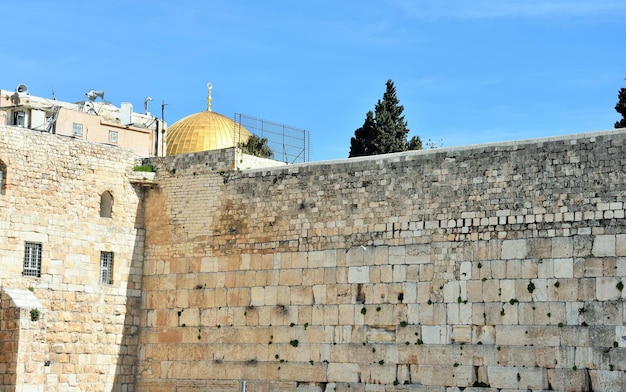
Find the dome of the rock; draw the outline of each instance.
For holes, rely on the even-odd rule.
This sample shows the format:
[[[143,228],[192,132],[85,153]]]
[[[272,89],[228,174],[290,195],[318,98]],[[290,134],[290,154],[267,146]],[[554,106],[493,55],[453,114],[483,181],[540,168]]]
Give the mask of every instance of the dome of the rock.
[[[218,113],[207,110],[207,111],[196,113],[188,116],[176,122],[168,128],[166,139],[167,144],[166,151],[166,155],[172,155],[234,147],[241,143],[246,143],[252,134],[242,126],[234,121]]]

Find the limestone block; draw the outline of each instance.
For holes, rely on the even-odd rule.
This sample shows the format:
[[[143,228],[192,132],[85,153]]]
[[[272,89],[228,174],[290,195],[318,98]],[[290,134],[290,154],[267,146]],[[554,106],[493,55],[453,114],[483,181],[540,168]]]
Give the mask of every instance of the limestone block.
[[[626,347],[626,326],[622,325],[619,325],[615,327],[615,342],[617,342],[619,347]]]
[[[482,295],[485,302],[498,302],[501,300],[500,289],[500,280],[490,279],[483,282],[483,290]]]
[[[507,260],[505,264],[506,264],[506,271],[505,278],[508,279],[519,279],[522,275],[522,267],[524,260]]]
[[[548,381],[554,390],[565,391],[578,391],[585,390],[581,387],[583,386],[589,385],[589,375],[586,369],[580,369],[574,370],[571,368],[558,368],[554,369],[548,369]],[[593,390],[605,390],[607,389],[596,389],[595,386]]]
[[[468,280],[472,278],[472,262],[468,261],[465,261],[460,263],[460,268],[459,273],[460,271],[460,279],[463,280]]]
[[[505,388],[521,390],[544,390],[548,388],[548,375],[546,369],[536,368],[504,367],[498,366],[489,366],[487,369],[489,383],[492,388]]]
[[[363,266],[361,267],[349,267],[348,274],[348,283],[369,283],[370,279],[369,277],[370,267]]]
[[[619,256],[626,256],[626,234],[620,234],[616,235],[616,255]]]
[[[598,235],[594,237],[593,243],[592,254],[597,257],[616,256],[616,235]]]
[[[263,287],[252,287],[251,290],[251,301],[250,305],[255,306],[260,306],[265,305],[265,291]]]
[[[446,366],[411,365],[411,380],[415,383],[437,386],[442,386],[465,387],[473,383],[473,366],[460,365],[454,362],[454,359],[450,358],[450,364]]]
[[[346,253],[346,266],[358,266],[367,265],[368,258],[371,258],[372,252],[369,252],[368,256],[368,248],[364,247],[360,247],[350,248]],[[323,260],[320,260],[320,263],[323,263]]]
[[[527,253],[526,240],[504,240],[502,243],[502,258],[506,260],[509,259],[524,259]]]
[[[557,237],[551,239],[552,243],[551,249],[552,247],[551,258],[568,258],[573,256],[574,243],[572,237]]]
[[[321,386],[315,385],[303,385],[301,384],[297,386],[296,391],[297,392],[324,392],[324,391]]]
[[[402,282],[406,281],[406,274],[407,266],[405,265],[394,265],[393,268],[393,275],[392,273],[393,278],[393,282]]]
[[[370,281],[373,283],[384,282],[389,283],[393,282],[393,265],[385,265],[383,266],[370,267]],[[380,277],[373,272],[377,271],[380,273]]]
[[[403,298],[402,302],[405,303],[413,303],[417,302],[417,283],[413,282],[407,282],[402,284],[402,288]]]
[[[589,370],[589,376],[591,380],[591,385],[594,391],[616,391],[623,390],[626,383],[626,373],[624,372],[605,370]]]
[[[523,346],[528,344],[528,329],[524,326],[502,325],[495,325],[496,344],[504,346],[510,345],[515,346]]]
[[[313,292],[311,286],[298,286],[294,287],[291,287],[291,303],[297,305],[309,305],[313,303]]]
[[[596,296],[597,300],[602,301],[615,300],[621,298],[621,293],[616,287],[620,279],[614,278],[596,278]]]
[[[479,280],[468,280],[467,283],[467,300],[470,302],[480,302],[484,301],[483,294],[483,282]]]
[[[593,325],[588,327],[588,334],[590,346],[594,347],[612,347],[615,340],[616,334],[615,326]]]
[[[410,324],[418,324],[420,319],[419,314],[420,314],[420,310],[423,305],[419,304],[412,303],[407,305],[407,322]]]
[[[423,264],[431,262],[431,246],[427,244],[421,244],[417,245],[410,245],[406,246],[405,257],[404,263],[408,264]]]
[[[281,269],[279,273],[279,284],[287,286],[296,286],[302,283],[302,269]]]
[[[426,344],[450,344],[451,326],[447,325],[433,325],[431,326],[427,325],[423,325],[421,334],[423,342]]]
[[[535,319],[534,317],[536,308],[534,302],[520,302],[518,305],[518,321],[520,325],[530,325],[535,324]]]
[[[366,378],[366,382],[374,384],[385,384],[389,385],[393,383],[396,379],[396,366],[393,364],[385,364],[383,359],[383,364],[375,364],[368,366],[367,370],[370,376]]]
[[[394,246],[388,248],[388,253],[389,263],[392,264],[405,264],[406,254],[406,247],[404,246]]]
[[[326,303],[326,298],[327,294],[326,290],[327,286],[325,285],[316,285],[312,287],[313,295],[313,302],[316,303]]]
[[[560,258],[553,260],[554,276],[556,278],[571,278],[575,275],[573,273],[574,267],[574,262],[573,258]]]
[[[452,325],[451,340],[454,343],[470,343],[472,339],[472,327],[469,325]]]
[[[360,381],[360,372],[359,365],[352,363],[338,363],[332,362],[328,364],[327,377],[329,381],[338,382],[343,382],[356,383]]]
[[[605,325],[623,325],[623,303],[616,301],[607,301],[602,303],[603,311],[603,316],[602,323]]]
[[[501,279],[505,279],[507,277],[506,274],[506,266],[507,262],[504,260],[493,260],[489,262],[489,266],[491,274],[491,276],[487,276],[487,278]]]
[[[512,299],[516,299],[516,294],[515,290],[516,288],[516,284],[515,286],[516,281],[514,280],[506,279],[508,280],[501,280],[500,283],[500,292],[501,294],[500,299],[506,302]]]
[[[463,303],[459,304],[459,319],[462,324],[471,324],[472,320],[473,312],[473,306],[475,306],[471,303]]]
[[[554,266],[553,259],[544,259],[539,261],[538,268],[538,278],[547,279],[553,278],[554,276]]]
[[[449,303],[456,303],[462,294],[461,281],[449,281],[444,284],[444,302]]]
[[[484,345],[491,345],[496,344],[496,331],[495,326],[489,325],[476,325],[472,327],[472,332],[471,343],[474,344],[482,343]]]
[[[327,250],[323,251],[323,256],[322,254],[323,260],[323,267],[328,268],[334,268],[338,266],[338,262],[339,258],[338,259],[339,252],[335,249],[329,249],[331,250]]]

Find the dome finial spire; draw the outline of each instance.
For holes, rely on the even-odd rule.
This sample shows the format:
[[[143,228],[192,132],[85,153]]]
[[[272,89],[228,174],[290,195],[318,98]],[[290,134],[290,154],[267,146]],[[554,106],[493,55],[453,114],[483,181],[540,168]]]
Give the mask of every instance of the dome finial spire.
[[[207,111],[212,111],[211,108],[211,104],[212,98],[211,94],[212,88],[212,83],[208,82],[210,83],[207,83],[208,92],[207,103]]]

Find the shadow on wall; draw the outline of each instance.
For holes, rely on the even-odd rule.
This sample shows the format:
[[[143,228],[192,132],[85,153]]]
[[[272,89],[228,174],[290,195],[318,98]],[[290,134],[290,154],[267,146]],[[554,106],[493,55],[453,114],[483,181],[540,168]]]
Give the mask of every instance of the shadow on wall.
[[[19,309],[11,307],[9,295],[0,287],[0,367],[5,367],[4,373],[0,375],[0,385],[4,388],[16,385],[17,354],[19,339]]]
[[[141,291],[143,268],[143,259],[145,239],[145,231],[143,218],[144,190],[140,185],[135,184],[133,187],[139,200],[137,207],[135,225],[136,232],[131,262],[129,267],[126,297],[125,315],[122,340],[118,351],[113,391],[130,391],[134,389],[137,373],[137,362],[139,342],[139,325],[141,317]]]

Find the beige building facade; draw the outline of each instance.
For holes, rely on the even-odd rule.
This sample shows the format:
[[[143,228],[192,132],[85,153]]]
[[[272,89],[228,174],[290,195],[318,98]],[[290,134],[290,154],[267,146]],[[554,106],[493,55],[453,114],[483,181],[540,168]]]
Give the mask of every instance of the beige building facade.
[[[165,155],[165,135],[166,123],[147,113],[134,113],[132,104],[124,103],[117,107],[103,100],[104,92],[90,90],[82,100],[75,103],[65,102],[31,95],[27,86],[22,84],[13,91],[0,90],[0,124],[66,136],[87,141],[112,145],[130,150],[140,157],[160,156]]]
[[[236,148],[145,158],[131,148],[66,136],[68,122],[49,133],[37,128],[34,115],[26,127],[19,124],[0,125],[0,392],[19,391],[374,391],[545,390],[568,391],[617,391],[626,389],[626,177],[623,170],[626,145],[626,132],[619,130],[544,139],[402,153],[345,160],[269,167],[274,163],[242,155]],[[153,172],[135,172],[138,166],[153,166]],[[16,110],[4,110],[8,122]]]

